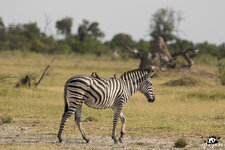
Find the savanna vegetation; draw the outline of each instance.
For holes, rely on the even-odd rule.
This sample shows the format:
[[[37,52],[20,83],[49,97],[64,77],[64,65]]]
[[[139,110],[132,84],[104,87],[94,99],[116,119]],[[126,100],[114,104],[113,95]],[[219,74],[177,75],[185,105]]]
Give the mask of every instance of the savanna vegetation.
[[[66,80],[70,77],[77,74],[83,74],[90,75],[92,71],[97,71],[100,76],[111,77],[114,73],[121,74],[126,71],[138,67],[138,62],[136,59],[120,60],[112,60],[105,57],[100,58],[95,56],[65,55],[57,55],[56,60],[49,70],[39,87],[23,88],[15,88],[16,82],[25,74],[32,74],[35,78],[39,78],[43,70],[52,58],[51,55],[42,55],[35,53],[27,53],[23,54],[11,53],[2,53],[0,61],[1,74],[0,75],[0,105],[2,121],[1,122],[1,130],[2,136],[11,136],[15,138],[21,138],[29,141],[29,138],[39,137],[43,144],[37,144],[41,147],[55,149],[58,145],[51,144],[57,141],[56,137],[64,107],[63,96],[63,88]],[[182,137],[189,140],[188,146],[201,146],[201,142],[201,137],[207,137],[211,135],[225,135],[224,123],[225,115],[225,107],[224,103],[225,97],[225,87],[221,85],[217,75],[218,71],[216,65],[202,65],[198,64],[190,71],[173,70],[161,73],[157,77],[153,78],[153,83],[156,96],[156,101],[152,104],[147,102],[146,98],[140,92],[134,95],[124,109],[124,114],[127,116],[126,133],[125,139],[129,137],[137,138],[137,143],[132,146],[156,147],[160,146],[147,141],[143,142],[143,146],[138,144],[139,137],[169,137],[174,140],[178,137]],[[101,110],[95,110],[84,106],[82,120],[87,120],[82,124],[88,134],[94,142],[93,136],[101,136],[105,138],[110,138],[112,126],[113,113],[111,109]],[[72,141],[82,141],[79,131],[74,122],[72,116],[66,126],[64,134],[65,142]],[[175,84],[168,84],[183,78],[187,76],[189,80],[183,80]],[[13,146],[20,148],[24,146],[30,148],[30,146],[25,144],[16,144]],[[198,84],[189,83],[193,79]],[[12,120],[7,123],[2,120]],[[60,149],[70,145],[60,146]],[[200,139],[196,144],[195,139]],[[120,123],[117,132],[119,134]],[[44,142],[47,138],[50,142]],[[1,145],[3,149],[7,145]],[[111,138],[109,143],[113,144]],[[11,139],[8,139],[9,144]]]
[[[208,137],[214,135],[220,135],[223,140],[225,133],[225,128],[224,124],[225,118],[225,85],[224,87],[225,67],[224,61],[225,55],[225,48],[223,44],[219,45],[211,44],[207,42],[194,44],[193,42],[181,39],[176,36],[175,31],[176,27],[170,18],[166,19],[161,15],[168,13],[173,17],[178,17],[174,20],[180,21],[180,17],[172,10],[164,9],[160,9],[153,17],[153,24],[151,24],[151,41],[134,41],[130,35],[124,33],[120,33],[114,36],[111,41],[102,42],[101,38],[104,37],[104,33],[99,27],[98,22],[90,22],[86,20],[79,26],[76,33],[71,33],[71,28],[73,24],[72,18],[67,17],[57,21],[56,26],[58,33],[62,35],[63,39],[57,39],[42,32],[36,23],[18,24],[12,24],[6,27],[2,19],[0,19],[0,135],[0,149],[66,149],[70,148],[83,149],[96,149],[103,148],[107,149],[120,148],[136,149],[165,148],[177,147],[176,139],[185,139],[185,142],[181,141],[177,143],[188,148],[202,148],[203,141]],[[151,51],[150,46],[158,35],[163,36],[168,46],[170,52],[185,49],[192,46],[197,47],[200,51],[194,59],[195,63],[192,68],[187,69],[181,68],[177,68],[158,73],[153,79],[153,85],[157,100],[153,103],[148,103],[145,97],[140,93],[135,94],[124,108],[123,112],[127,119],[125,139],[124,144],[117,145],[113,145],[113,141],[110,139],[112,126],[113,114],[111,109],[99,110],[91,109],[84,105],[82,112],[83,127],[91,139],[90,143],[85,146],[72,116],[67,123],[63,135],[66,145],[56,143],[58,130],[64,108],[63,93],[64,84],[69,77],[79,74],[91,75],[92,72],[97,72],[100,76],[107,77],[112,77],[114,73],[120,74],[138,67],[140,63],[138,59],[124,51],[119,41],[123,41],[130,46],[138,48],[142,52]],[[54,57],[56,58],[38,87],[32,86],[29,88],[25,87],[15,88],[16,84],[27,74],[32,78],[31,84],[36,82],[40,77],[44,69]],[[159,29],[156,23],[163,24],[169,23],[163,31],[168,30],[167,35],[160,31],[156,33],[154,29]],[[120,121],[117,128],[117,135],[120,133]],[[114,50],[119,53],[119,57],[113,55]],[[179,61],[182,63],[182,57]]]
[[[46,34],[46,29],[49,26],[46,26],[44,32],[38,27],[36,22],[32,22],[23,24],[9,24],[7,27],[4,23],[4,19],[0,17],[0,51],[13,51],[17,50],[26,52],[30,51],[45,54],[66,54],[70,53],[87,54],[93,54],[98,56],[102,55],[106,55],[111,56],[113,51],[117,51],[121,56],[126,58],[131,56],[127,54],[124,54],[123,48],[121,45],[121,41],[132,47],[139,49],[143,53],[150,51],[151,44],[160,36],[163,38],[167,45],[170,52],[173,52],[186,49],[192,47],[197,47],[200,51],[199,57],[206,57],[205,60],[212,59],[223,59],[225,56],[225,47],[223,42],[221,45],[217,45],[206,42],[202,43],[194,43],[190,41],[180,38],[177,34],[179,30],[179,25],[182,20],[182,16],[174,10],[169,8],[163,9],[158,10],[153,16],[150,23],[150,31],[149,35],[151,39],[150,41],[146,41],[142,39],[138,41],[133,40],[132,36],[128,34],[124,33],[119,33],[113,36],[111,40],[103,42],[102,39],[105,35],[103,31],[100,28],[98,22],[91,22],[85,19],[84,19],[82,24],[79,25],[76,32],[72,34],[73,19],[69,17],[62,18],[55,23],[55,26],[57,30],[57,35],[62,38],[56,38],[51,35]]]

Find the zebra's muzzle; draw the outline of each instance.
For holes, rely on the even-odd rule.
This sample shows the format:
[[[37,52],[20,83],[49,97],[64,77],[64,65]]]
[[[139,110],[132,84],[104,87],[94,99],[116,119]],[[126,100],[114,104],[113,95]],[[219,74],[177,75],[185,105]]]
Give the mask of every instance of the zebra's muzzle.
[[[153,98],[149,98],[148,101],[149,102],[153,103],[155,101],[155,97],[151,97]]]

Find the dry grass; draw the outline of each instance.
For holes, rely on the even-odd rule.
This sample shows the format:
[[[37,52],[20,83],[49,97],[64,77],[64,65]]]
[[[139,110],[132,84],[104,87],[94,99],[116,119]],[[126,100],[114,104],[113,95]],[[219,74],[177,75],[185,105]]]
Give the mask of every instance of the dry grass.
[[[72,56],[58,56],[47,74],[38,88],[14,88],[17,81],[25,74],[34,74],[39,77],[43,70],[52,58],[51,56],[45,56],[34,54],[23,56],[16,54],[12,55],[6,54],[0,54],[0,66],[1,70],[0,77],[0,114],[8,114],[13,117],[14,123],[11,123],[12,126],[26,126],[30,127],[28,132],[23,133],[26,135],[56,135],[64,108],[63,99],[63,86],[68,78],[77,74],[83,74],[90,75],[93,71],[98,73],[101,76],[110,77],[115,73],[120,74],[124,72],[138,67],[138,60],[132,60],[123,61],[119,60],[113,61],[103,58]],[[206,137],[212,135],[225,135],[225,128],[224,124],[225,118],[225,94],[224,96],[225,87],[220,85],[218,79],[195,74],[193,78],[205,82],[192,87],[188,86],[180,86],[170,87],[163,85],[167,82],[178,79],[187,74],[192,75],[186,72],[172,71],[164,73],[160,74],[159,77],[153,79],[153,83],[156,96],[156,101],[153,103],[148,103],[145,97],[140,93],[135,94],[128,103],[123,111],[127,119],[126,128],[126,136],[136,137],[137,136],[168,136],[177,137],[182,136],[187,137]],[[109,109],[103,110],[95,110],[84,106],[82,112],[82,120],[90,116],[96,117],[97,122],[84,122],[83,125],[88,135],[93,135],[110,136],[112,127],[113,112]],[[67,123],[64,131],[64,136],[76,135],[80,138],[81,137],[72,117]],[[2,145],[0,148],[19,149],[37,149],[34,147],[20,144],[16,145]],[[46,145],[37,145],[41,149],[53,149],[58,146]],[[210,73],[215,73],[216,69],[204,65],[203,70],[210,70]],[[121,123],[119,121],[118,134]]]

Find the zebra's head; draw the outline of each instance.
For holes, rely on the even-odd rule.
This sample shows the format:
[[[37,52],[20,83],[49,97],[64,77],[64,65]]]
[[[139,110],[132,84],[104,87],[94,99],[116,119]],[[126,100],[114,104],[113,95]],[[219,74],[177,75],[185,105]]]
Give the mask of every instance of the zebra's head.
[[[143,93],[148,100],[148,102],[152,102],[151,103],[155,101],[155,95],[153,90],[153,86],[152,83],[151,78],[154,74],[154,71],[150,73],[148,78],[144,81],[143,82],[140,87],[140,89],[139,89],[141,93]]]

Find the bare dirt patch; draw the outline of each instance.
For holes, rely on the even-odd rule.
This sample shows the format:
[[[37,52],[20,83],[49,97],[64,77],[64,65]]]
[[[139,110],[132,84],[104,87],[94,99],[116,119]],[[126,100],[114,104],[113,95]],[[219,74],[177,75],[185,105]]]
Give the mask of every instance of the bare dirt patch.
[[[91,140],[88,144],[80,137],[82,136],[70,135],[63,135],[64,139],[64,144],[57,142],[57,138],[56,134],[52,135],[46,134],[37,134],[39,133],[32,134],[32,127],[19,123],[13,123],[11,124],[4,124],[0,125],[0,146],[4,145],[4,148],[7,148],[7,145],[20,145],[20,147],[26,147],[30,145],[35,145],[35,149],[39,149],[43,145],[47,145],[47,149],[50,147],[54,149],[111,149],[174,149],[174,142],[179,137],[173,136],[169,137],[165,136],[134,136],[136,137],[129,136],[125,136],[122,144],[113,144],[113,140],[108,136],[104,136],[88,135]],[[188,144],[185,148],[192,149],[198,149],[202,147],[202,139],[200,138],[192,137],[187,139]]]

